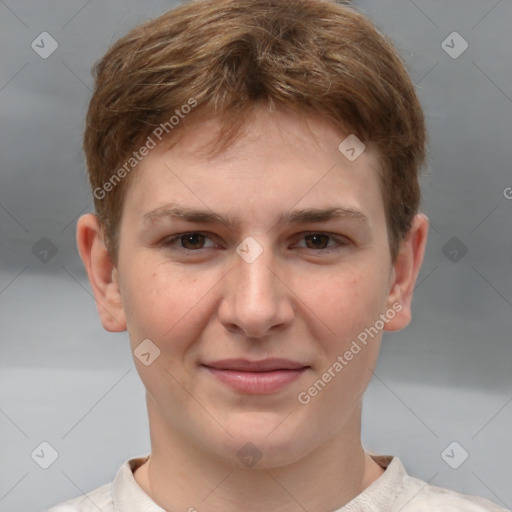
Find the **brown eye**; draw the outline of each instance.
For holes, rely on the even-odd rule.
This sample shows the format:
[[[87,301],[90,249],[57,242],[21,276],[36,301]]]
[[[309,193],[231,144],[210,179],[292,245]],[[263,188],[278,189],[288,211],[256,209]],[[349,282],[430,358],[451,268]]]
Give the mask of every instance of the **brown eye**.
[[[314,234],[305,236],[306,246],[311,249],[324,249],[328,247],[328,243],[330,236],[323,234]]]
[[[162,246],[169,250],[172,250],[184,253],[200,252],[200,250],[215,247],[215,242],[210,237],[205,234],[197,232],[191,232],[176,235],[162,241]]]
[[[188,234],[180,236],[179,239],[181,243],[181,247],[191,250],[197,249],[201,249],[204,243],[206,237],[204,235],[197,233],[191,233],[193,234]]]
[[[324,254],[330,254],[343,249],[350,245],[350,241],[344,236],[338,236],[320,232],[309,232],[301,234],[300,241],[294,245],[303,249],[311,250],[313,253]]]

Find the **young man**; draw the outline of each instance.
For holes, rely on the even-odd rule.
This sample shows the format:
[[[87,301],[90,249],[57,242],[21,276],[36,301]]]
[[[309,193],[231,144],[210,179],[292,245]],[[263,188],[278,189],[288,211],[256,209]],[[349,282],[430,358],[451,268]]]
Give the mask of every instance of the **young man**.
[[[437,488],[409,476],[397,457],[368,455],[360,442],[362,398],[376,364],[382,332],[402,329],[410,322],[412,294],[426,246],[428,220],[418,212],[420,197],[418,174],[424,161],[426,138],[423,114],[410,79],[393,47],[368,20],[348,7],[324,0],[198,0],[181,6],[133,30],[114,45],[96,67],[96,87],[88,112],[84,146],[97,214],[84,215],[78,222],[77,239],[105,330],[128,332],[137,369],[146,389],[152,449],[149,456],[127,460],[111,483],[50,510],[54,512],[253,511],[424,511],[431,510],[502,511],[488,500]]]

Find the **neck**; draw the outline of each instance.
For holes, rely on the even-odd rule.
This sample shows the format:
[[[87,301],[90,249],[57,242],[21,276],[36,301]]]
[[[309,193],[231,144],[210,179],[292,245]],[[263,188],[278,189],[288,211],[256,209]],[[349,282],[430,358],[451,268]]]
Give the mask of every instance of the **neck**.
[[[202,450],[179,432],[172,431],[148,400],[152,452],[150,458],[135,474],[136,481],[155,503],[167,510],[180,510],[208,512],[260,511],[266,507],[284,512],[302,512],[306,510],[325,512],[340,508],[353,499],[381,475],[384,470],[364,452],[360,439],[360,406],[355,413],[355,417],[334,436],[306,456],[292,463],[262,469],[234,467],[231,463]]]

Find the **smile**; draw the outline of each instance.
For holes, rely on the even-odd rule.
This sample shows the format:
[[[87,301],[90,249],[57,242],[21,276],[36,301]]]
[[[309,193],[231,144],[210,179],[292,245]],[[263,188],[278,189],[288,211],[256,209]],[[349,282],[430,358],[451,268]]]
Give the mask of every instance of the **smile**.
[[[270,359],[259,361],[250,361],[238,359],[232,359],[205,364],[201,365],[208,370],[210,374],[224,384],[237,391],[249,394],[267,394],[274,393],[281,390],[299,378],[310,366],[288,360],[278,359]]]

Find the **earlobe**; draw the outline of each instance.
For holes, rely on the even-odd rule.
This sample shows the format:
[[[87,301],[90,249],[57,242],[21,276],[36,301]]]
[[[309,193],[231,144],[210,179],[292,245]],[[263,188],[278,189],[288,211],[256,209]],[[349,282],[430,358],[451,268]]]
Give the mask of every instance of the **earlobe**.
[[[103,326],[107,331],[116,332],[126,331],[126,322],[117,275],[117,270],[114,266],[103,240],[102,231],[96,216],[92,214],[86,214],[78,219],[76,237],[78,250],[87,272],[94,295],[99,315]]]
[[[411,305],[415,284],[422,264],[426,246],[428,230],[428,218],[423,214],[417,214],[414,218],[409,232],[402,242],[398,256],[392,270],[387,303],[388,308],[392,309],[397,312],[391,320],[386,325],[385,330],[390,331],[396,331],[404,328],[410,323],[411,317]]]

